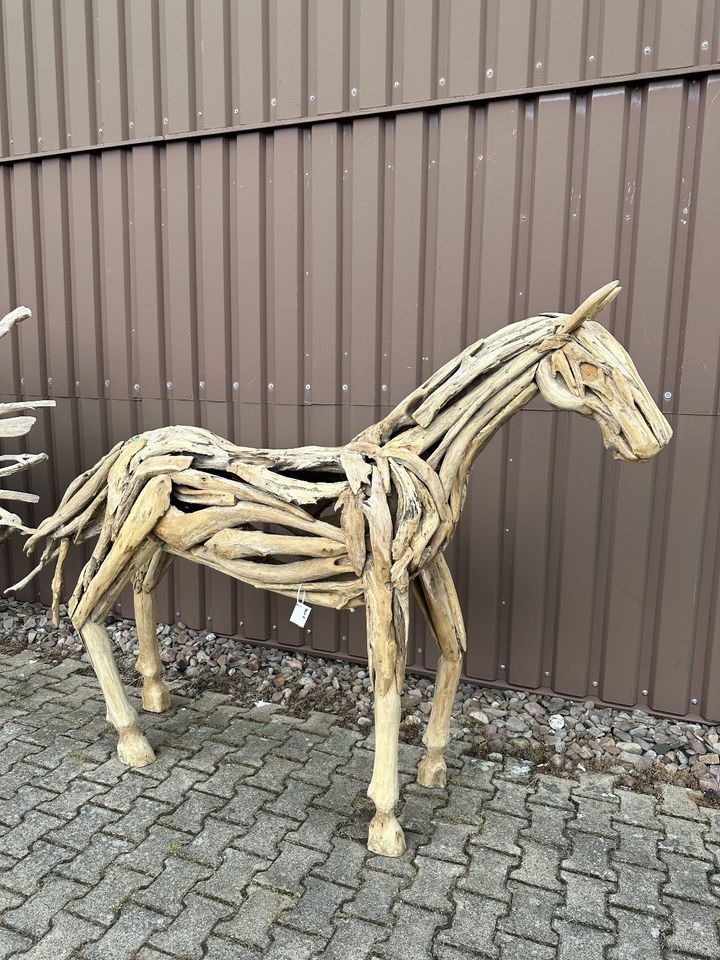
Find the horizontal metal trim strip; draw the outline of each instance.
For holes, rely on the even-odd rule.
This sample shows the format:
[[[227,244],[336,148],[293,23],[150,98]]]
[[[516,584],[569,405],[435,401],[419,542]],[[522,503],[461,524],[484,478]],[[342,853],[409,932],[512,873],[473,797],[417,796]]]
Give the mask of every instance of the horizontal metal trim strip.
[[[554,94],[628,85],[637,86],[651,81],[696,78],[720,72],[720,63],[685,67],[681,69],[630,74],[529,88],[420,101],[326,114],[313,117],[298,117],[211,129],[180,132],[166,135],[96,144],[1,157],[0,164],[4,165],[33,160],[39,160],[79,154],[93,154],[121,148],[130,148],[182,141],[192,141],[234,134],[234,135],[285,128],[314,126],[319,124],[393,115],[426,110],[438,110],[453,106],[521,98],[525,99]]]

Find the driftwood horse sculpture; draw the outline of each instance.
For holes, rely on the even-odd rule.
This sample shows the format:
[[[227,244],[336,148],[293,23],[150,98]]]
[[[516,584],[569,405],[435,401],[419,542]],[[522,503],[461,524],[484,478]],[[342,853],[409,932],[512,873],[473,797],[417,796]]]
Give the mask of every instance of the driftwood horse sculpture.
[[[53,584],[55,615],[59,608],[63,563],[69,544],[97,535],[97,543],[69,602],[69,613],[84,642],[107,702],[108,718],[119,733],[118,756],[125,763],[139,767],[154,761],[154,753],[139,728],[137,715],[124,693],[103,622],[124,585],[132,579],[139,644],[137,668],[144,678],[142,701],[146,710],[160,712],[170,706],[156,640],[155,589],[176,555],[208,566],[257,587],[294,597],[301,586],[309,602],[339,609],[366,606],[368,650],[375,705],[376,753],[369,793],[377,808],[369,830],[369,849],[388,856],[401,855],[406,844],[394,811],[398,797],[397,754],[400,701],[406,658],[409,594],[411,588],[441,650],[432,712],[424,739],[427,751],[418,768],[418,782],[429,787],[443,786],[450,714],[466,641],[461,610],[443,552],[459,521],[472,462],[497,430],[539,392],[553,406],[595,418],[606,446],[624,461],[649,460],[669,441],[671,431],[621,344],[592,318],[619,293],[616,281],[595,292],[572,315],[549,313],[517,322],[473,344],[439,370],[386,417],[340,448],[311,447],[283,450],[242,448],[199,428],[176,426],[154,430],[123,442],[71,484],[55,514],[43,522],[26,545],[29,553],[40,540],[47,540],[39,568],[58,557]]]

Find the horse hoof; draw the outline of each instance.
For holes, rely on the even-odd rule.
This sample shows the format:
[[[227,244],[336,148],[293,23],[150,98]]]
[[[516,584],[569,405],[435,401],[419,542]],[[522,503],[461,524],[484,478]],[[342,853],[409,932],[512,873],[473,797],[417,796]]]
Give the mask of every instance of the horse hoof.
[[[120,733],[117,748],[118,758],[120,762],[132,767],[141,767],[151,763],[155,760],[155,755],[150,745],[144,736],[136,729],[130,729]]]
[[[388,857],[399,857],[406,851],[406,845],[403,830],[395,817],[377,811],[369,826],[368,849],[373,853]]]
[[[418,766],[417,777],[417,782],[422,786],[429,788],[441,788],[446,786],[446,764],[443,757],[433,757],[426,755],[421,761]]]
[[[170,707],[170,695],[167,689],[163,683],[158,683],[151,685],[144,684],[141,694],[143,709],[150,712],[159,713],[163,712]]]

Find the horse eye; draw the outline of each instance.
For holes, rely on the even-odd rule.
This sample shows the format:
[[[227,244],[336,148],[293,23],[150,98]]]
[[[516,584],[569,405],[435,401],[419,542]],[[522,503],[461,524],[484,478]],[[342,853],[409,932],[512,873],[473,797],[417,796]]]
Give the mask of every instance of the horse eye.
[[[584,381],[590,382],[597,379],[599,374],[598,368],[592,364],[586,362],[580,364],[580,368]]]

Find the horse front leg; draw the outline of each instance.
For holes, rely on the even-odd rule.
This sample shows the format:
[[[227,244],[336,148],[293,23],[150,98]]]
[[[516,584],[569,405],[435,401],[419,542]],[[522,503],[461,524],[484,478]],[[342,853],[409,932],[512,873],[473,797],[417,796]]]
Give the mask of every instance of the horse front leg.
[[[157,640],[157,606],[155,588],[147,593],[140,584],[134,586],[134,608],[139,647],[135,669],[143,676],[142,703],[144,710],[159,713],[164,711],[170,707],[170,695],[162,679],[164,670],[160,657]]]
[[[368,848],[371,852],[390,857],[402,856],[406,848],[404,834],[395,816],[395,809],[399,795],[398,766],[398,743],[401,708],[400,697],[404,676],[407,636],[408,591],[407,582],[398,590],[378,579],[371,569],[365,578],[368,649],[370,661],[370,674],[373,681],[376,744],[372,779],[367,792],[375,804],[376,812],[369,826]]]
[[[449,726],[453,703],[462,668],[462,657],[467,643],[463,619],[453,580],[446,561],[442,555],[438,555],[421,572],[413,584],[413,589],[426,621],[440,648],[441,656],[437,670],[434,695],[430,719],[422,741],[428,750],[418,767],[417,783],[430,788],[444,787],[446,783],[446,766],[444,754],[449,738]]]

